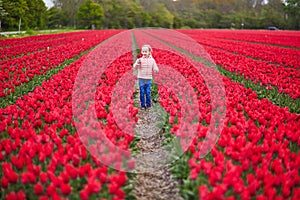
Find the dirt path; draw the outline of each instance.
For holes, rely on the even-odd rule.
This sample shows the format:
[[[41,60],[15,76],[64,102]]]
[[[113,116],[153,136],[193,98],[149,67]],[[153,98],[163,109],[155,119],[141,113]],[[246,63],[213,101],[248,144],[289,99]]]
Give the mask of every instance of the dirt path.
[[[179,200],[183,199],[179,196],[178,181],[174,179],[169,171],[170,165],[165,163],[168,157],[169,153],[168,151],[164,150],[163,145],[164,140],[162,126],[163,126],[166,118],[166,112],[158,104],[154,104],[150,110],[139,110],[138,116],[139,120],[137,123],[135,131],[140,140],[137,144],[138,149],[140,154],[136,156],[136,176],[134,180],[134,189],[131,193],[139,200],[154,200],[165,199]],[[135,99],[139,106],[139,99]],[[138,98],[139,94],[135,96]]]

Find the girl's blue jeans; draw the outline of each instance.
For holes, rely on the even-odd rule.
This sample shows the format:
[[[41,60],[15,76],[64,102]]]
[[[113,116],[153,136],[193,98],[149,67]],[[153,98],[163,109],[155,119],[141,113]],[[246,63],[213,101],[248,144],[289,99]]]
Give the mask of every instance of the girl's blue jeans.
[[[152,80],[150,79],[143,79],[139,78],[138,81],[139,82],[140,96],[141,107],[151,107],[151,94],[150,90],[151,92]],[[146,103],[145,100],[145,94],[146,96]]]

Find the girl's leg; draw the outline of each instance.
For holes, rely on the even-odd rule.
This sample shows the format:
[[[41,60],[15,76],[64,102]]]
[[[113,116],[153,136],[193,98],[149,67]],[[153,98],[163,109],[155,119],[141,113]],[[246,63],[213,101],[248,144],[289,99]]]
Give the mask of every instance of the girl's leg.
[[[152,84],[151,79],[150,81],[146,83],[146,105],[149,109],[151,106],[151,88]]]
[[[145,94],[145,85],[142,79],[139,79],[139,85],[140,93],[140,97],[141,107],[144,108],[145,106],[145,96],[144,98]]]

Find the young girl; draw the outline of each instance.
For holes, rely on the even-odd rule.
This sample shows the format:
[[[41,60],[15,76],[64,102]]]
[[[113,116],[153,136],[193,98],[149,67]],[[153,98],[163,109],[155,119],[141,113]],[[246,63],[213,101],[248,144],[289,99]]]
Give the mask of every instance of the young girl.
[[[140,93],[140,95],[141,109],[151,108],[151,92],[150,94],[152,83],[152,71],[157,72],[159,71],[156,62],[152,56],[151,54],[152,50],[150,45],[144,45],[142,46],[142,50],[141,52],[143,56],[141,58],[137,59],[135,63],[133,64],[133,68],[139,67],[138,68],[138,72],[137,76],[139,85]],[[145,100],[145,93],[146,95],[146,103]]]

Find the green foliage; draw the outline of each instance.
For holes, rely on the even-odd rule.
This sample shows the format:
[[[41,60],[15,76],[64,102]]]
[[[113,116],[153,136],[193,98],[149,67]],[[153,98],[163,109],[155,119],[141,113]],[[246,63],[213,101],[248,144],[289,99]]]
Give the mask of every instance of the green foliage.
[[[149,26],[151,19],[151,17],[149,13],[145,12],[145,11],[142,6],[135,1],[112,0],[111,0],[101,0],[103,1],[99,1],[99,2],[104,9],[105,13],[104,11],[105,19],[103,25],[104,28],[126,28],[145,27]]]
[[[36,33],[31,29],[30,29],[26,31],[26,35],[34,35]]]
[[[0,18],[3,19],[1,18],[5,16],[9,13],[3,8],[3,0],[0,0]]]
[[[13,30],[10,28],[14,28],[12,29],[17,30],[19,22],[19,18],[24,19],[25,13],[28,9],[28,7],[25,0],[17,0],[13,1],[3,0],[3,9],[7,11],[7,15],[2,17],[2,30]]]
[[[78,11],[81,4],[87,1],[85,0],[52,0],[54,3],[55,7],[56,7],[60,10],[62,18],[59,19],[63,20],[61,22],[61,26],[67,27],[71,27],[75,28],[77,27],[76,14]]]
[[[99,29],[103,19],[103,9],[99,4],[95,3],[91,0],[87,0],[87,1],[80,5],[77,15],[78,23],[79,28],[92,28],[92,26],[96,26],[94,27]]]
[[[181,28],[183,24],[183,22],[179,16],[175,15],[174,14],[173,23],[173,28],[178,29],[176,28]]]
[[[46,26],[46,12],[47,8],[45,6],[44,2],[41,0],[26,0],[26,4],[27,2],[28,9],[25,14],[25,18],[23,18],[27,20],[23,21],[26,23],[26,27],[36,29],[44,29]]]
[[[269,26],[275,26],[281,29],[294,29],[298,30],[300,27],[300,0],[248,0],[226,0],[222,1],[208,0],[138,0],[62,0],[52,0],[55,7],[47,9],[43,0],[0,0],[0,19],[2,30],[17,30],[21,18],[22,21],[21,30],[31,29],[56,28],[72,27],[73,28],[90,28],[93,23],[98,28],[111,29],[149,27],[179,28],[183,27],[198,28],[213,28],[254,29],[265,29]]]
[[[67,21],[62,19],[67,19],[64,14],[60,9],[56,7],[53,7],[48,10],[47,9],[48,21],[48,27],[51,28],[62,28],[60,27],[65,26],[67,25]]]
[[[152,19],[150,23],[150,26],[155,27],[172,28],[173,26],[173,20],[174,16],[170,13],[164,5],[160,3],[158,3],[153,6],[153,12],[150,13]]]
[[[0,2],[0,5],[1,29],[6,31],[9,30],[18,30],[19,24],[21,21],[21,30],[34,29],[42,29],[46,27],[46,23],[47,19],[46,11],[47,9],[43,1],[44,0],[2,0],[2,7]],[[3,14],[3,10],[5,10],[5,14]]]
[[[300,0],[286,0],[286,4],[285,8],[287,15],[287,20],[290,27],[288,28],[299,30],[300,26]]]

